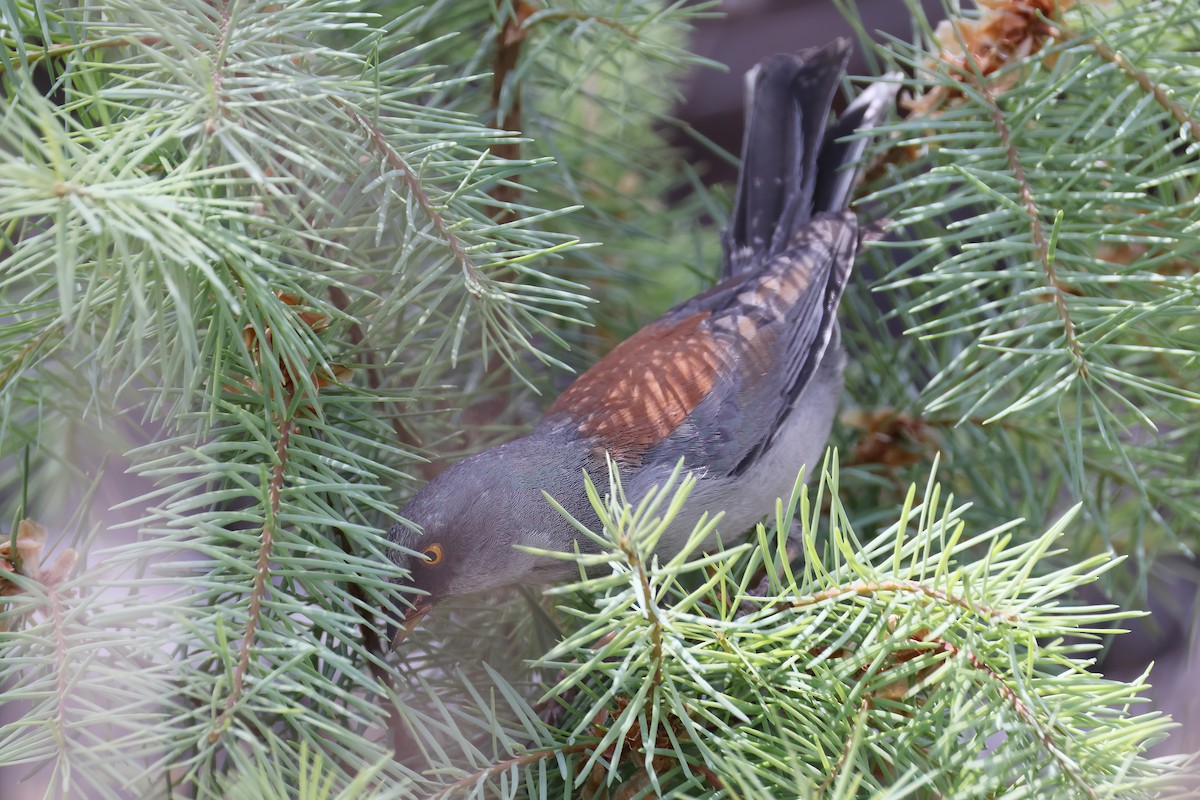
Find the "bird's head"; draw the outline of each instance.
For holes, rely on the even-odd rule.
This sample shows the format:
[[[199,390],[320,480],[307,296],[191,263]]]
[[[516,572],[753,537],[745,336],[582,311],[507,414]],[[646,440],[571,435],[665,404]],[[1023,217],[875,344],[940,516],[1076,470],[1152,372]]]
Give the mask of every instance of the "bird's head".
[[[585,498],[582,476],[588,449],[557,432],[545,431],[495,447],[456,463],[425,485],[400,512],[410,525],[396,524],[388,536],[404,549],[395,551],[394,561],[406,571],[395,582],[413,591],[406,598],[414,607],[404,613],[405,628],[410,631],[437,601],[517,584],[547,583],[568,578],[577,570],[572,562],[533,555],[517,546],[569,553],[578,534],[570,522],[547,502],[542,492],[568,501],[568,511],[584,513],[571,498]]]

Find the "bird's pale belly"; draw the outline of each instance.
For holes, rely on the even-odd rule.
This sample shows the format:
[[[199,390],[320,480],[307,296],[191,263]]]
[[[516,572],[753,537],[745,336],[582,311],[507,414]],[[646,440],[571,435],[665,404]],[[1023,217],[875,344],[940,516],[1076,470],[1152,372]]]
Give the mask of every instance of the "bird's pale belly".
[[[826,444],[837,412],[842,391],[842,373],[845,357],[836,338],[816,377],[796,403],[795,408],[780,428],[772,445],[745,474],[731,478],[712,478],[697,474],[698,481],[682,513],[664,534],[657,547],[660,556],[670,557],[683,547],[703,513],[725,512],[716,529],[725,545],[741,542],[742,534],[764,518],[772,516],[777,498],[787,501],[803,466],[806,483],[820,467]],[[639,474],[637,491],[631,493],[631,499],[635,504],[649,487]],[[659,484],[666,476],[665,472],[654,481]]]

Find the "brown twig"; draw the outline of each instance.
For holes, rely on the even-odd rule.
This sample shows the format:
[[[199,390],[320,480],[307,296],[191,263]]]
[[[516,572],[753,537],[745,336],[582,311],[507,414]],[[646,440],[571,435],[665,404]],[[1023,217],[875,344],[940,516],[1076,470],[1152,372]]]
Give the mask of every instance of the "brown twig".
[[[1006,155],[1011,173],[1019,184],[1021,201],[1029,219],[1033,241],[1054,300],[1055,307],[1062,321],[1066,343],[1076,362],[1079,375],[1086,378],[1088,371],[1087,362],[1076,334],[1076,330],[1065,301],[1067,288],[1058,278],[1042,218],[1018,152],[1013,143],[1009,126],[991,88],[982,76],[976,76],[979,93],[984,99]]]
[[[233,677],[232,685],[223,710],[208,737],[209,742],[215,742],[227,725],[243,689],[246,675],[270,575],[270,557],[273,544],[273,527],[280,508],[281,491],[288,458],[288,449],[294,421],[289,418],[280,423],[276,448],[276,462],[268,489],[269,512],[262,527],[255,574],[251,591],[249,612],[238,661]]]
[[[522,130],[522,99],[519,87],[508,85],[511,101],[507,107],[503,106],[504,91],[518,65],[523,44],[529,33],[537,24],[565,19],[598,24],[615,30],[631,40],[638,41],[637,35],[625,26],[615,21],[598,15],[566,10],[541,10],[525,0],[513,0],[510,12],[505,18],[496,35],[496,51],[493,61],[491,105],[497,128],[519,135]],[[511,204],[519,198],[522,189],[512,182],[516,176],[509,176],[504,183],[499,183],[488,193],[498,203]],[[515,161],[521,158],[521,145],[517,142],[507,142],[489,147],[491,153],[506,160]],[[515,217],[515,212],[497,205],[489,213],[499,223],[511,222]],[[497,7],[502,13],[507,0],[496,0]]]
[[[431,796],[431,800],[442,800],[449,797],[455,792],[466,788],[477,782],[500,774],[516,766],[522,766],[561,755],[572,754],[586,751],[596,743],[589,742],[557,748],[534,751],[495,763],[486,768],[469,774],[451,784],[447,785]]]
[[[644,610],[647,621],[651,624],[651,636],[652,646],[651,657],[655,665],[653,682],[657,687],[662,681],[662,663],[663,659],[662,642],[662,622],[653,601],[653,594],[650,580],[641,557],[636,548],[630,543],[621,542],[620,545],[630,565],[637,574],[645,604]]]
[[[1200,140],[1200,121],[1190,115],[1185,108],[1174,100],[1170,94],[1152,80],[1148,73],[1136,67],[1121,53],[1112,49],[1108,44],[1097,38],[1086,38],[1077,32],[1056,22],[1047,28],[1051,36],[1060,41],[1067,39],[1080,39],[1086,41],[1100,57],[1117,67],[1122,72],[1132,79],[1175,119],[1182,126],[1187,127],[1193,140]]]
[[[796,609],[813,606],[826,601],[852,595],[869,596],[885,592],[900,592],[918,594],[956,606],[989,619],[997,619],[1014,624],[1020,622],[1020,616],[1012,612],[995,609],[985,605],[973,604],[962,598],[914,581],[892,579],[879,581],[865,582],[859,581],[835,587],[787,602],[777,607],[777,611],[786,608]]]
[[[722,790],[725,788],[723,783],[718,776],[707,767],[702,764],[689,763],[686,767],[701,774],[709,782],[710,788],[717,790]]]
[[[411,196],[431,224],[438,238],[446,245],[455,261],[459,263],[468,278],[469,289],[474,290],[481,278],[479,271],[468,255],[463,244],[454,232],[444,216],[439,212],[406,159],[391,144],[382,130],[359,111],[339,100],[335,99],[349,118],[365,132],[375,148],[393,168],[399,172]]]
[[[974,653],[963,649],[943,639],[932,637],[918,637],[918,641],[933,643],[941,650],[951,656],[962,656],[977,670],[983,673],[995,686],[998,692],[1010,705],[1021,719],[1034,730],[1036,736],[1046,750],[1060,765],[1073,782],[1090,798],[1094,799],[1098,797],[1094,789],[1088,784],[1068,757],[1054,741],[1050,730],[1044,727],[1012,687],[1007,684],[1000,675]]]
[[[506,109],[503,104],[504,89],[519,62],[522,45],[528,32],[524,22],[537,10],[522,0],[516,0],[496,35],[496,51],[493,62],[492,89],[491,104],[496,126],[517,136],[521,134],[522,116],[522,104],[520,87],[509,85],[511,101]],[[499,182],[488,194],[499,204],[511,204],[520,197],[520,188],[512,182],[516,176],[509,176],[506,182]],[[520,142],[512,141],[493,145],[489,148],[491,153],[497,157],[512,161],[518,160],[521,156]],[[490,210],[489,215],[502,225],[515,219],[515,213],[510,209],[497,205]],[[502,13],[505,0],[496,0]]]

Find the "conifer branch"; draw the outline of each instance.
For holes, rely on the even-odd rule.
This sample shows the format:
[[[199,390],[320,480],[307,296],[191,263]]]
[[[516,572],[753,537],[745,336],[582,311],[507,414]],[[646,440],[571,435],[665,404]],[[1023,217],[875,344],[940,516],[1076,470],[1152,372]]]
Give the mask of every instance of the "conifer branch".
[[[855,582],[847,585],[832,587],[812,595],[788,601],[787,607],[797,609],[818,605],[827,601],[852,595],[867,596],[890,592],[902,592],[918,594],[961,608],[971,613],[990,619],[998,619],[1010,624],[1020,623],[1020,616],[1013,612],[1002,609],[994,609],[982,604],[973,603],[963,598],[915,581],[903,580],[883,580],[872,582]]]
[[[218,37],[215,43],[212,61],[212,87],[213,111],[204,124],[205,131],[210,135],[216,132],[225,116],[224,78],[226,54],[228,49],[230,28],[235,10],[241,0],[226,0],[220,3]]]
[[[591,742],[585,742],[543,750],[534,751],[496,762],[483,769],[475,771],[438,790],[429,800],[447,800],[457,793],[479,782],[501,775],[514,768],[534,764],[538,762],[587,751],[595,745]]]
[[[259,624],[271,570],[271,553],[274,541],[274,526],[278,524],[282,488],[288,463],[289,445],[294,423],[290,416],[282,422],[278,428],[275,452],[276,460],[268,486],[268,511],[261,529],[254,576],[249,601],[247,620],[243,634],[239,655],[223,710],[208,737],[209,743],[216,742],[229,723],[235,707],[242,693]]]
[[[464,246],[444,216],[436,207],[424,188],[420,179],[399,151],[391,145],[383,131],[363,114],[344,103],[338,102],[343,111],[367,136],[373,147],[400,175],[410,194],[432,225],[440,240],[446,246],[469,280],[468,287],[474,287],[480,278],[478,270],[466,252]]]
[[[1093,800],[1099,800],[1096,790],[1084,779],[1077,766],[1054,740],[1051,732],[1021,699],[1009,684],[976,654],[940,638],[939,637],[918,637],[918,641],[932,642],[942,651],[953,657],[965,657],[969,664],[986,677],[998,693],[1004,698],[1023,721],[1032,728],[1039,742],[1071,779],[1076,788]],[[1059,728],[1058,733],[1064,737],[1068,734]]]
[[[1193,141],[1200,141],[1200,120],[1190,114],[1182,105],[1178,103],[1162,85],[1154,81],[1147,72],[1136,67],[1122,53],[1115,50],[1098,37],[1087,37],[1059,23],[1052,23],[1049,27],[1050,35],[1061,41],[1086,40],[1099,56],[1115,66],[1137,83],[1142,90],[1153,97],[1158,104],[1169,112],[1179,125],[1188,129]]]
[[[1088,375],[1088,365],[1076,334],[1075,325],[1066,304],[1066,287],[1059,279],[1054,264],[1054,257],[1050,250],[1050,241],[1043,224],[1040,211],[1019,154],[1013,142],[1012,134],[1004,114],[997,101],[994,91],[977,71],[974,77],[976,86],[989,111],[990,117],[1005,153],[1011,173],[1018,184],[1021,202],[1027,215],[1037,256],[1044,272],[1056,310],[1062,322],[1065,342],[1077,366],[1078,374],[1085,379]]]

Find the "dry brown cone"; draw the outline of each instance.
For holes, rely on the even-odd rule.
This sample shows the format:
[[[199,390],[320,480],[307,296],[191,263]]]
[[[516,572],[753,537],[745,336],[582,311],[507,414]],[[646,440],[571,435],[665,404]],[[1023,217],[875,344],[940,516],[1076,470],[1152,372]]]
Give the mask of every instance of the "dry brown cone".
[[[24,590],[19,583],[8,576],[19,575],[52,588],[64,580],[76,562],[78,554],[74,549],[67,549],[59,553],[48,567],[42,567],[42,553],[47,537],[47,528],[30,519],[23,519],[18,524],[15,536],[5,538],[0,543],[0,598],[18,595]],[[10,630],[9,619],[0,620],[0,631]],[[0,611],[7,604],[0,603]]]
[[[1075,0],[976,0],[976,4],[983,12],[978,19],[950,19],[941,21],[935,30],[935,40],[941,49],[937,57],[926,61],[925,68],[931,73],[936,72],[939,64],[949,64],[951,72],[960,75],[960,81],[978,72],[987,77],[1007,65],[1041,50],[1053,34],[1053,29],[1045,20],[1059,20],[1062,14],[1074,4]],[[900,105],[914,116],[933,116],[948,103],[963,97],[961,90],[946,86],[938,86],[918,97],[903,98]],[[994,91],[1002,92],[1016,84],[1022,76],[1015,71],[988,86]]]
[[[888,472],[924,461],[931,460],[939,445],[935,430],[920,418],[906,412],[900,412],[888,407],[869,410],[863,409],[851,409],[842,414],[841,420],[844,425],[862,432],[854,444],[847,465],[877,464],[885,468]]]
[[[275,295],[286,304],[296,309],[295,314],[301,323],[318,334],[330,326],[330,319],[327,315],[299,308],[302,302],[301,298],[278,290]],[[245,325],[242,332],[243,341],[257,366],[261,366],[262,353],[264,349],[270,351],[273,343],[273,333],[270,327],[266,327],[262,339],[252,325]],[[313,384],[318,390],[334,385],[345,383],[353,373],[352,368],[341,364],[330,364],[329,368],[310,373],[310,378]],[[284,379],[284,388],[289,396],[295,392],[295,382],[293,376],[300,373],[299,365],[292,365],[284,357],[279,358],[279,367]],[[241,379],[244,385],[256,392],[261,392],[262,388],[257,381],[248,377]]]
[[[1098,246],[1096,252],[1096,257],[1100,260],[1118,265],[1127,266],[1134,264],[1150,253],[1150,247],[1144,243],[1135,242],[1129,243],[1119,242],[1117,243],[1103,243]],[[1200,264],[1192,260],[1181,257],[1175,257],[1160,263],[1156,270],[1160,275],[1175,276],[1188,276],[1196,274],[1200,269]]]

